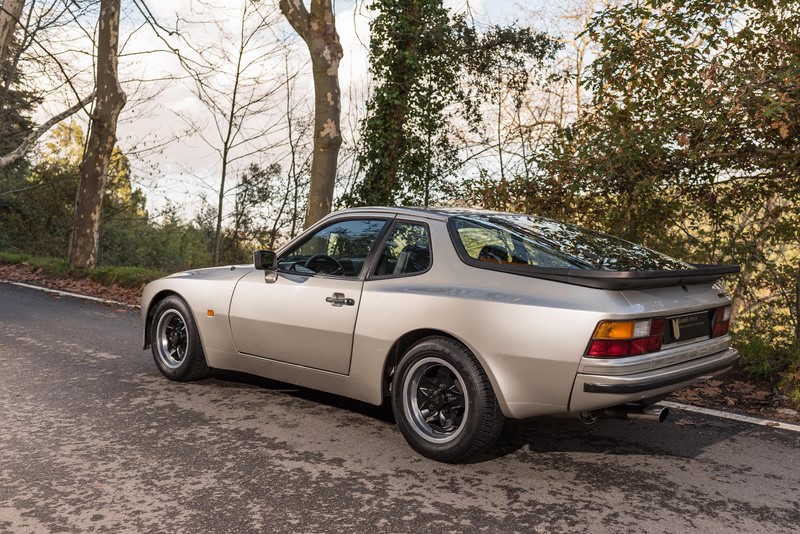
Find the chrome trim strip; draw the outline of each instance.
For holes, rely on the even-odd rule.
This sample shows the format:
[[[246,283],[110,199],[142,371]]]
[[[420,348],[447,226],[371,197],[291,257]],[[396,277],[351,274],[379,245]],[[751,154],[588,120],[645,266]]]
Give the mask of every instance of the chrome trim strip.
[[[674,347],[654,353],[639,356],[611,359],[600,359],[583,357],[579,366],[578,373],[594,375],[626,375],[644,372],[681,363],[700,358],[729,349],[731,339],[729,335],[723,337],[704,340],[689,344]]]
[[[591,382],[584,383],[583,392],[598,393],[630,394],[646,391],[656,390],[684,382],[689,382],[718,374],[732,367],[740,359],[737,349],[728,349],[717,354],[712,355],[699,362],[693,362],[660,371],[652,371],[631,376],[593,376]]]

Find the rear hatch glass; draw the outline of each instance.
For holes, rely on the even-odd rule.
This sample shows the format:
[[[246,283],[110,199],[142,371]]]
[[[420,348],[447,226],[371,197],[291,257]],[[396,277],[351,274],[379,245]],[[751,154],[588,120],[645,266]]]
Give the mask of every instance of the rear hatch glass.
[[[695,269],[692,265],[670,257],[637,244],[571,224],[529,215],[483,213],[454,216],[451,220],[451,228],[458,243],[469,258],[492,264],[607,271],[662,271]]]

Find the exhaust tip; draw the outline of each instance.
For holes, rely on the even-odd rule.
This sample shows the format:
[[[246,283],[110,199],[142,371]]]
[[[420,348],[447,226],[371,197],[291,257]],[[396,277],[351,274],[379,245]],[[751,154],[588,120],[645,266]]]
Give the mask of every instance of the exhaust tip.
[[[652,414],[657,418],[657,422],[661,423],[665,422],[669,415],[670,411],[668,407],[656,406],[652,406]],[[648,407],[643,410],[646,413],[648,413]]]

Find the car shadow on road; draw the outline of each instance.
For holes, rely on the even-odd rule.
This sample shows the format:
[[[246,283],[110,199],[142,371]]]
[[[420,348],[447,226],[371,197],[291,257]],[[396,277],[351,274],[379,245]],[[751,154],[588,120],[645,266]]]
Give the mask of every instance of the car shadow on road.
[[[567,416],[534,418],[525,420],[507,420],[503,432],[495,445],[485,453],[474,458],[470,463],[479,463],[504,457],[521,452],[536,455],[562,453],[613,455],[640,455],[685,458],[694,458],[710,447],[722,441],[736,442],[736,435],[745,430],[746,426],[726,420],[674,412],[665,423],[634,422],[608,419],[602,419],[591,425],[585,425],[576,417]],[[252,375],[231,371],[215,371],[213,379],[220,385],[244,384],[284,394],[296,398],[361,415],[382,423],[394,425],[395,421],[389,402],[377,406],[344,397]]]
[[[230,382],[249,385],[273,391],[280,392],[293,397],[328,406],[360,414],[384,423],[395,424],[395,420],[389,403],[377,406],[352,399],[299,386],[253,375],[231,371],[214,370],[213,378],[221,382]]]
[[[602,419],[591,425],[585,425],[576,417],[544,417],[518,421],[509,419],[498,442],[485,456],[492,458],[502,457],[523,450],[536,454],[565,453],[612,455],[635,455],[686,458],[695,458],[711,447],[721,442],[736,442],[736,436],[748,428],[738,423],[711,418],[680,414],[662,423],[647,423]]]

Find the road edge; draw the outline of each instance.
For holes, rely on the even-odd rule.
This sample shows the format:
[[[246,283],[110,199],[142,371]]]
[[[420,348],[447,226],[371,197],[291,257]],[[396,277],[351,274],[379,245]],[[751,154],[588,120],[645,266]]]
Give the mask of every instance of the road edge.
[[[21,282],[17,282],[9,280],[0,280],[0,283],[4,283],[15,286],[46,292],[52,294],[97,302],[109,305],[120,306],[135,309],[140,309],[140,305],[128,304],[123,302],[106,299],[55,289],[35,285]]]
[[[766,427],[783,429],[795,432],[800,432],[800,425],[743,415],[697,406],[668,401],[663,401],[658,404],[669,408],[713,416],[717,417]]]

